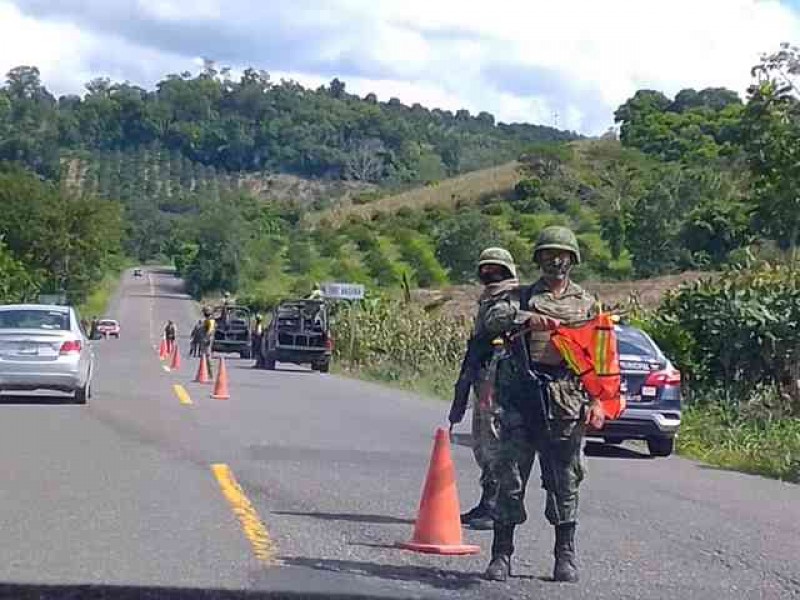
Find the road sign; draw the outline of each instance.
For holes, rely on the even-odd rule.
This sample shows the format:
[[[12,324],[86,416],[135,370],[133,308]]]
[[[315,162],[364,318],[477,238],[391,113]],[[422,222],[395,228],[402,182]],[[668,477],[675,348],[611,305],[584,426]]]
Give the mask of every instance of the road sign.
[[[364,298],[365,290],[365,285],[349,283],[326,283],[322,285],[322,291],[324,296],[331,299],[358,300]]]

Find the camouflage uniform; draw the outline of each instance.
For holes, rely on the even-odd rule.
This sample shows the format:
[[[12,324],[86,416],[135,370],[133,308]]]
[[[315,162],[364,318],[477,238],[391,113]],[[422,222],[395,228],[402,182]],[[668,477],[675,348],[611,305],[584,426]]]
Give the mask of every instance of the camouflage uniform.
[[[492,466],[496,460],[499,452],[499,433],[498,408],[497,403],[487,407],[482,407],[478,401],[479,391],[478,386],[474,384],[472,423],[473,452],[475,459],[481,470],[480,483],[487,501],[489,510],[493,507],[497,491],[497,479],[493,473]],[[483,325],[486,314],[497,300],[501,300],[512,289],[518,287],[518,282],[515,278],[486,286],[480,299],[478,313],[476,317],[475,336],[486,341],[489,346],[492,337],[488,335]],[[486,375],[487,364],[483,364],[480,371],[479,381],[483,380]],[[491,345],[487,351],[491,354]]]
[[[496,397],[501,408],[501,445],[495,471],[499,479],[500,488],[495,517],[498,522],[513,525],[524,523],[527,517],[524,506],[525,490],[535,456],[539,453],[543,488],[547,491],[546,517],[553,526],[577,520],[578,486],[584,475],[580,449],[585,429],[582,418],[588,400],[576,376],[568,371],[556,349],[550,344],[548,332],[532,332],[529,337],[529,355],[538,372],[546,381],[546,415],[542,413],[540,401],[532,395],[539,393],[521,371],[519,365],[509,360],[503,361],[499,367]],[[507,295],[505,301],[496,303],[486,316],[485,327],[492,332],[508,331],[522,324],[535,312],[554,317],[566,324],[582,322],[594,316],[594,300],[578,286],[571,282],[562,296],[556,298],[541,279],[530,289],[530,300],[525,308],[519,307],[519,294]]]
[[[577,581],[577,571],[574,565],[574,534],[578,508],[578,489],[585,473],[582,455],[582,443],[585,432],[584,417],[589,400],[576,376],[569,371],[557,350],[550,341],[550,331],[530,331],[521,340],[528,349],[523,361],[503,360],[498,371],[496,396],[500,409],[500,447],[494,469],[499,488],[494,514],[495,532],[492,548],[492,560],[486,574],[487,579],[502,580],[510,573],[510,558],[513,553],[513,535],[515,526],[526,521],[525,492],[534,460],[539,455],[542,486],[546,492],[545,517],[556,528],[556,563],[554,579],[564,581]],[[484,316],[483,326],[490,335],[515,334],[536,314],[551,317],[566,325],[578,324],[595,316],[596,301],[579,286],[569,281],[561,295],[555,295],[543,277],[531,286],[516,289],[496,300]],[[534,255],[543,249],[570,250],[575,265],[579,263],[580,255],[574,235],[564,228],[546,228],[540,237]],[[539,376],[535,380],[522,370],[529,368]],[[554,229],[557,243],[547,244],[554,235]]]
[[[472,392],[466,391],[472,399],[472,446],[475,459],[481,470],[480,482],[482,494],[478,505],[461,516],[462,522],[478,529],[489,529],[493,526],[490,515],[495,502],[497,491],[497,481],[491,469],[499,448],[497,406],[482,407],[478,401],[480,383],[486,377],[488,364],[492,353],[492,339],[482,326],[486,314],[496,300],[503,298],[505,294],[519,286],[516,276],[516,267],[510,253],[502,248],[488,248],[481,253],[478,265],[479,273],[482,266],[489,264],[504,267],[509,278],[500,281],[486,284],[478,301],[478,308],[470,341],[471,348],[467,354],[474,353],[473,359],[465,357],[465,363],[474,360],[478,366],[462,366],[461,376],[469,380],[469,388]],[[466,406],[466,394],[460,400],[457,392],[449,415],[451,423],[461,422]]]

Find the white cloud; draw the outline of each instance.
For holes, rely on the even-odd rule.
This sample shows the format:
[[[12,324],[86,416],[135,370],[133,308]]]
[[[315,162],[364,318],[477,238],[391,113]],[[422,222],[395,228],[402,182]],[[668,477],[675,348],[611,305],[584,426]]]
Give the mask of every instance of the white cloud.
[[[551,124],[555,111],[559,113],[559,126],[599,134],[611,123],[613,110],[642,86],[673,94],[683,87],[726,86],[743,93],[749,82],[749,70],[761,52],[774,50],[781,41],[800,41],[800,16],[778,0],[558,0],[494,0],[490,3],[474,0],[296,0],[289,11],[282,3],[259,0],[109,0],[91,11],[89,1],[12,0],[38,17],[24,16],[7,0],[0,0],[0,69],[20,64],[38,64],[47,85],[58,92],[78,90],[91,76],[104,75],[150,85],[165,73],[194,67],[204,50],[237,69],[249,64],[316,86],[337,76],[346,81],[350,91],[362,95],[373,90],[382,100],[395,95],[405,102],[454,110],[464,107],[475,113],[485,109],[501,120],[523,120]]]
[[[75,25],[42,22],[22,15],[14,5],[0,0],[0,72],[4,74],[13,67],[23,65],[39,66],[43,78],[52,87],[72,88],[76,77],[87,79],[90,75],[84,60],[91,45],[90,36],[84,35]]]

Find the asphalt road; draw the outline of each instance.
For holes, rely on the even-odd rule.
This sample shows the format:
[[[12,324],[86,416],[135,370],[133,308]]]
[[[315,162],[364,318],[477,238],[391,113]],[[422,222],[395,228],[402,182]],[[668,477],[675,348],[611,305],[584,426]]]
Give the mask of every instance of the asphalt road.
[[[446,405],[374,385],[290,367],[273,372],[250,370],[250,362],[229,357],[230,400],[211,400],[209,387],[191,382],[197,363],[185,357],[178,372],[165,372],[154,348],[163,322],[174,319],[184,348],[197,311],[171,274],[149,270],[143,279],[125,278],[108,314],[122,321],[122,338],[97,342],[98,367],[93,396],[86,407],[57,403],[58,398],[3,397],[0,407],[0,532],[0,597],[35,597],[46,588],[52,597],[125,598],[274,597],[517,598],[800,598],[800,487],[751,476],[721,471],[678,458],[651,460],[630,447],[589,458],[578,537],[583,580],[576,585],[550,583],[552,532],[543,519],[543,495],[533,478],[529,496],[530,520],[518,531],[515,576],[508,584],[484,583],[479,577],[488,559],[491,532],[464,531],[466,541],[482,546],[480,556],[450,558],[410,553],[392,546],[410,537],[436,428],[444,424]],[[467,446],[452,446],[463,509],[477,499],[477,471]]]

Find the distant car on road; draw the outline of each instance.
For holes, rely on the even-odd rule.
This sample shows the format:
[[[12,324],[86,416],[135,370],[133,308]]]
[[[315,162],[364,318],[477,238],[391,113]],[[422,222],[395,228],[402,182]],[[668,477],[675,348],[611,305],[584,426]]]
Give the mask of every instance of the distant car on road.
[[[624,324],[614,326],[617,334],[622,380],[622,392],[626,395],[627,407],[619,419],[606,423],[602,431],[587,431],[587,437],[602,438],[605,443],[615,445],[631,439],[645,440],[651,456],[666,457],[673,453],[675,439],[681,424],[681,385],[680,373],[664,355],[662,351],[646,333],[637,328]]]
[[[312,369],[324,373],[329,372],[333,343],[329,328],[327,308],[323,300],[304,299],[283,301],[274,309],[271,321],[262,338],[261,350],[264,365],[271,370],[275,369],[276,362],[288,362],[298,364],[310,364]]]
[[[50,390],[73,393],[75,404],[85,404],[91,393],[91,383],[94,370],[94,356],[92,348],[83,332],[75,310],[71,306],[30,304],[0,305],[0,392]]]
[[[103,337],[110,337],[119,338],[121,329],[118,321],[111,319],[102,319],[98,321],[97,330]]]
[[[139,278],[143,276],[142,270],[140,268],[136,268],[133,272],[133,276],[136,278]]]

